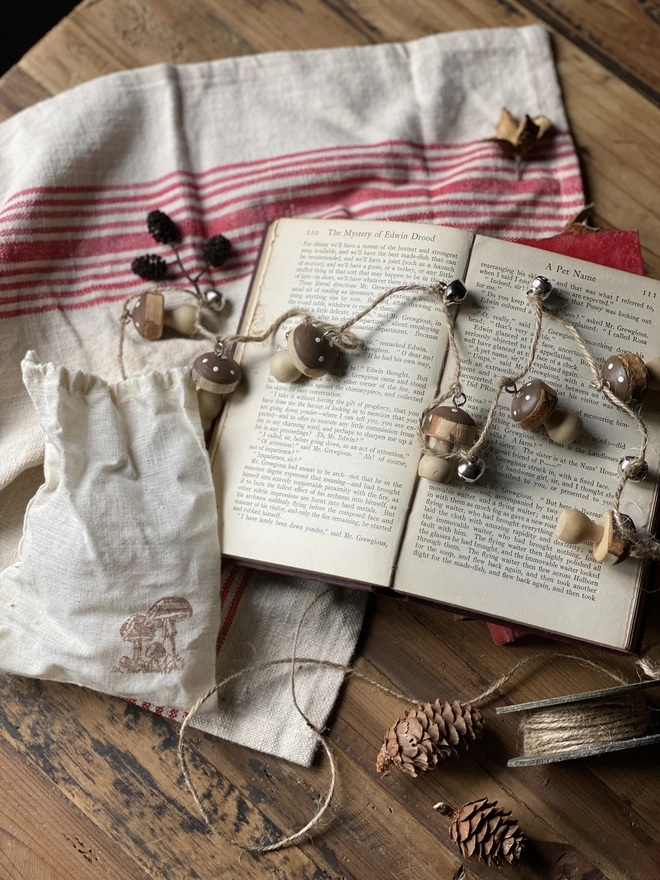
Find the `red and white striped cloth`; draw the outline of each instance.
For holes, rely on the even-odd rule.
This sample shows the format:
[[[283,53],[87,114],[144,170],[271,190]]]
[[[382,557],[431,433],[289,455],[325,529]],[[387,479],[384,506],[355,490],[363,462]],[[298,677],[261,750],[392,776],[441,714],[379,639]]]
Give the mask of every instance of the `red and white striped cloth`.
[[[234,305],[222,331],[229,330],[241,308],[266,223],[282,216],[345,217],[433,222],[521,239],[556,234],[584,202],[578,162],[562,104],[547,33],[539,26],[435,35],[411,43],[251,56],[180,67],[162,66],[110,75],[30,108],[0,125],[0,354],[4,373],[0,408],[0,490],[0,510],[6,512],[0,535],[2,557],[12,562],[22,511],[36,479],[29,469],[40,463],[44,446],[31,405],[20,381],[20,362],[27,349],[35,349],[42,362],[51,361],[117,380],[117,322],[121,301],[142,284],[130,271],[131,260],[143,251],[166,253],[147,233],[144,217],[153,208],[168,211],[186,236],[181,254],[188,267],[200,267],[201,243],[220,231],[233,241],[233,257],[212,279]],[[260,606],[273,613],[267,595],[275,594],[295,612],[300,606],[299,594],[261,575],[254,585],[241,573],[225,578],[224,646],[233,643],[231,663],[287,654],[293,614],[283,614],[269,631],[258,626]],[[310,761],[314,743],[291,711],[284,683],[266,707],[251,699],[217,723],[223,735],[299,761]],[[516,116],[544,114],[553,121],[557,133],[525,163],[521,181],[491,139],[503,105]],[[190,362],[205,344],[172,338],[150,345],[129,335],[126,356],[129,373]],[[321,609],[308,626],[327,657],[339,662],[349,659],[359,628],[362,598],[345,598],[344,635],[327,626],[331,612]],[[308,709],[320,721],[331,706],[339,684],[335,672],[309,672]],[[261,642],[248,650],[249,632],[259,630]],[[227,649],[221,645],[219,669],[227,668]],[[250,729],[260,730],[260,743],[252,743]],[[262,739],[264,718],[273,735]]]

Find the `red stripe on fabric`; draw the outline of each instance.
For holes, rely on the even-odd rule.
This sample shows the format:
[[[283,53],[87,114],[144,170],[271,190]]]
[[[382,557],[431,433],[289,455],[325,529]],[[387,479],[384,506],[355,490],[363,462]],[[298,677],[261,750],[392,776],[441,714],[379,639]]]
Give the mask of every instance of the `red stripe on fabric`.
[[[33,278],[23,281],[0,283],[0,291],[30,290],[40,286],[49,288],[48,296],[53,299],[80,297],[89,293],[125,289],[140,282],[133,277],[119,279],[113,285],[101,282],[113,278],[113,273],[99,274],[92,271],[87,273],[81,272],[74,276]],[[417,205],[406,198],[406,208],[425,207],[434,222],[442,221],[446,218],[452,221],[454,225],[468,225],[472,227],[483,225],[483,217],[487,222],[506,218],[516,226],[514,221],[552,219],[557,217],[558,207],[544,205],[544,210],[536,210],[533,205],[525,206],[528,210],[521,210],[521,203],[517,201],[511,202],[502,199],[495,202],[499,210],[479,210],[475,208],[480,203],[473,200],[475,210],[463,215],[454,213],[451,209],[440,211],[431,203],[423,202]],[[373,198],[360,199],[350,196],[345,199],[343,204],[352,208],[351,215],[356,216],[368,216],[376,210],[380,212],[400,209],[400,201],[383,204],[379,201],[363,210],[358,209],[362,201],[374,202]],[[252,261],[244,259],[259,250],[259,245],[249,248],[243,248],[233,261],[225,265],[221,283],[225,283],[234,273],[252,265]],[[0,297],[0,305],[43,298],[43,292]],[[170,277],[171,282],[186,282],[181,272]],[[255,231],[249,239],[261,237],[261,231]],[[54,285],[69,288],[61,291],[53,290]],[[22,269],[23,275],[35,271]],[[118,261],[111,261],[116,266]]]
[[[358,177],[343,174],[342,184],[351,184],[361,192],[360,184],[390,184],[393,191],[407,191],[411,196],[440,191],[455,179],[473,180],[479,178],[467,177],[463,174],[450,174],[437,184],[425,184],[416,186],[417,181],[412,182],[408,179],[395,180],[375,174]],[[294,184],[297,192],[326,187],[337,187],[334,181],[314,181],[296,184],[290,175],[275,175],[268,180],[287,179],[291,182],[287,186],[274,188],[252,196],[238,195],[230,199],[210,205],[205,212],[206,219],[214,211],[219,211],[242,202],[248,202],[258,195],[262,201],[266,198],[289,194]],[[35,235],[55,235],[111,231],[125,229],[125,221],[108,221],[100,223],[75,226],[46,226],[39,228],[13,228],[14,234]],[[547,179],[556,182],[557,178],[544,170],[543,176],[539,177],[530,172],[527,177],[528,181]],[[205,196],[209,199],[222,193],[235,191],[237,187],[230,186],[214,190]],[[142,236],[146,246],[153,246],[152,240],[146,231],[142,230],[130,234]],[[555,170],[558,172],[569,171],[576,174],[576,163],[570,163]],[[487,176],[488,166],[469,168],[470,175],[478,174],[481,170]],[[507,180],[490,177],[492,181],[505,185],[502,189],[506,189]],[[193,223],[204,224],[201,220],[184,221],[179,224]],[[65,217],[79,216],[78,212],[62,214]],[[177,219],[175,212],[171,212],[173,219]],[[26,219],[38,219],[27,215]],[[373,191],[378,192],[377,187],[372,187]],[[144,226],[144,218],[140,222]],[[469,169],[462,169],[467,173]]]
[[[33,266],[25,267],[17,265],[11,266],[8,270],[0,265],[0,277],[10,277],[14,275],[28,275],[32,273],[45,271],[48,266],[54,271],[58,271],[58,265],[67,267],[71,267],[71,255],[66,258],[47,260],[33,260],[34,263],[44,263],[44,268]],[[183,256],[189,255],[200,259],[201,248],[204,241],[203,237],[195,236],[178,246],[179,253]],[[106,260],[100,260],[92,256],[89,265],[90,271],[95,272],[100,268],[115,267],[121,264],[126,269],[131,265],[126,263],[125,257],[119,255],[112,259]],[[230,230],[233,245],[240,251],[240,246],[243,242],[252,240],[256,237],[261,237],[264,232],[264,223],[257,223],[252,231],[237,236]],[[171,263],[168,278],[172,279],[183,278],[183,274]],[[210,274],[215,274],[226,271],[223,266],[223,270],[211,268]],[[231,256],[229,261],[225,266],[231,265]],[[0,241],[0,252],[3,246]],[[152,244],[152,250],[156,248]]]
[[[229,592],[239,572],[238,566],[231,564],[228,574],[221,589],[220,596],[220,604],[222,609],[222,604],[226,599]]]
[[[417,150],[424,154],[434,150],[459,153],[464,150],[468,152],[478,146],[483,146],[484,140],[467,141],[462,144],[451,143],[447,144],[425,144],[420,142],[401,140],[388,140],[374,144],[354,145],[340,145],[284,154],[274,157],[264,158],[219,166],[200,172],[191,172],[184,170],[176,170],[165,174],[151,181],[126,184],[107,184],[103,187],[89,186],[47,186],[26,188],[9,197],[7,204],[29,193],[86,192],[118,192],[136,189],[144,189],[161,184],[166,181],[176,177],[203,178],[226,171],[270,165],[274,162],[292,160],[299,163],[304,157],[322,156],[329,154],[340,154],[344,152],[362,152],[377,151],[393,147],[404,147],[408,149]],[[549,148],[565,140],[572,145],[572,138],[568,132],[558,132],[553,140],[547,144]]]
[[[199,186],[193,188],[196,196],[205,201],[223,193],[278,180],[304,177],[311,172],[317,175],[330,175],[338,173],[367,172],[371,168],[363,163],[348,165],[336,161],[329,165],[315,167],[309,163],[296,165],[294,174],[288,168],[267,170],[264,174],[241,181],[237,179],[228,178],[220,183],[212,183],[210,188]],[[192,185],[181,181],[172,185],[159,193],[155,193],[147,199],[141,196],[98,198],[93,200],[59,199],[45,199],[32,203],[20,203],[19,207],[44,206],[86,206],[110,205],[114,208],[103,213],[120,212],[135,212],[136,208],[130,209],[114,207],[129,202],[139,203],[141,211],[151,209],[160,205],[162,209],[168,207],[168,202],[163,203],[163,198],[166,194],[175,192],[170,201],[182,199],[182,189]],[[449,174],[456,170],[469,170],[473,173],[499,171],[507,171],[509,164],[504,158],[500,167],[493,169],[493,157],[500,162],[500,155],[494,157],[492,148],[481,154],[438,166],[432,161],[417,163],[413,169],[408,165],[386,163],[384,171],[403,171],[401,181],[409,180],[411,170]],[[553,157],[553,161],[574,156],[573,151],[566,151],[560,155]],[[170,211],[174,218],[187,210],[185,205]],[[568,166],[560,165],[547,170],[560,174]],[[369,179],[381,182],[389,182],[390,178],[371,175]],[[383,171],[383,162],[371,167],[375,170]],[[63,212],[65,216],[79,216],[79,212]],[[32,216],[48,218],[48,213],[38,214]],[[10,220],[17,215],[9,215],[6,219]],[[0,215],[0,219],[4,218],[5,210]],[[268,192],[280,192],[283,190],[271,190]],[[484,163],[481,159],[492,161]]]
[[[363,165],[341,165],[335,164],[321,168],[313,168],[303,165],[297,166],[296,173],[292,174],[288,170],[282,173],[270,171],[261,178],[250,181],[250,186],[263,182],[271,183],[277,180],[290,180],[292,185],[307,188],[318,185],[318,181],[298,184],[297,179],[306,175],[308,171],[312,171],[318,176],[342,173],[343,179],[355,182],[370,181],[388,183],[392,182],[391,177],[363,173],[371,170]],[[427,164],[424,170],[442,172],[442,177],[450,179],[460,173],[492,175],[493,171],[507,173],[510,166],[504,162],[500,168],[494,169],[492,163],[470,165],[468,160],[450,166],[434,169]],[[562,174],[565,170],[575,171],[577,165],[572,152],[565,155],[573,157],[573,161],[549,168],[535,167],[541,163],[528,164],[526,179],[537,179],[533,176],[539,172],[543,172],[545,176]],[[241,188],[234,182],[230,182],[226,185],[218,186],[205,192],[199,192],[199,197],[205,202],[225,192],[234,192]],[[127,197],[126,199],[97,199],[93,205],[124,203],[132,199]],[[49,202],[54,205],[88,205],[88,201],[61,200]],[[171,200],[181,200],[180,184],[175,184],[168,191],[174,190],[175,194]],[[176,220],[178,213],[186,213],[188,208],[184,205],[171,211]],[[288,190],[284,188],[269,188],[268,195],[276,195]],[[144,204],[145,200],[140,197],[135,197],[140,203],[140,210],[145,210],[154,204]],[[374,168],[380,172],[392,170],[390,165],[384,167],[382,163]],[[411,175],[405,175],[400,178],[402,183],[409,181]],[[240,195],[226,203],[230,204],[245,196]],[[362,176],[348,177],[351,172],[361,173]],[[262,197],[266,194],[261,192],[253,194]],[[169,207],[167,202],[160,207]],[[517,188],[517,181],[511,180]],[[408,171],[404,165],[401,170]],[[105,213],[113,213],[110,209]],[[454,169],[459,169],[453,174]],[[116,225],[121,225],[118,220]]]
[[[244,575],[242,580],[235,593],[219,633],[216,645],[216,653],[218,655],[233,623],[236,614],[242,597],[252,574],[250,570],[244,569]]]
[[[392,198],[392,192],[368,187],[355,192],[355,184],[368,181],[361,179],[344,181],[340,187],[328,183],[329,190],[321,194],[290,197],[283,201],[244,206],[235,212],[222,217],[226,229],[235,226],[249,226],[261,222],[268,222],[282,217],[314,214],[332,207],[338,199],[350,203],[351,199]],[[59,259],[76,256],[85,257],[103,254],[144,250],[154,244],[146,232],[126,235],[110,235],[91,238],[66,239],[59,241],[11,241],[0,244],[0,259],[10,262],[24,262],[34,259],[34,251],[38,251],[40,259]],[[434,193],[437,199],[441,194],[470,191],[497,194],[501,180],[477,179],[450,182],[419,189],[413,194]],[[560,183],[556,178],[529,178],[519,185],[520,191],[551,194],[580,192],[581,184],[578,177],[566,179]],[[180,223],[184,236],[198,232],[198,225],[193,221]],[[401,187],[399,198],[408,199],[413,195],[407,188]],[[298,186],[297,192],[312,188],[325,189],[323,185]],[[228,200],[222,207],[228,206],[240,200]],[[60,229],[59,234],[80,230]],[[214,205],[209,210],[218,210],[220,206]],[[532,188],[540,182],[540,187]]]

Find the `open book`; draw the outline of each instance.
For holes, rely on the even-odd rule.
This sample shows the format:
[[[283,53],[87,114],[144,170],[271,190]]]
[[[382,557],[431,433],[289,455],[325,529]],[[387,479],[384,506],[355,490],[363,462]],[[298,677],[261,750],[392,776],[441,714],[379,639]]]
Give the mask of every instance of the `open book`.
[[[627,651],[635,645],[644,580],[643,563],[631,558],[615,566],[597,564],[587,546],[569,546],[555,539],[555,525],[561,509],[577,507],[597,520],[610,508],[620,458],[640,445],[635,426],[590,386],[592,377],[572,338],[556,323],[547,321],[530,378],[539,377],[558,391],[560,405],[580,413],[585,429],[571,446],[556,445],[543,430],[525,431],[511,420],[507,393],[500,400],[485,457],[488,471],[479,483],[438,484],[416,477],[421,451],[415,437],[419,415],[450,372],[446,328],[438,303],[429,295],[402,293],[390,297],[352,328],[367,344],[366,351],[343,354],[331,375],[282,385],[269,374],[269,360],[297,319],[284,326],[274,342],[238,349],[245,379],[229,401],[213,435],[212,465],[219,497],[223,555],[254,566],[296,572],[332,582],[384,588],[434,600],[445,606]],[[338,323],[359,312],[382,291],[395,285],[463,279],[469,293],[455,320],[468,413],[481,426],[494,395],[497,376],[516,374],[527,357],[534,318],[525,294],[534,275],[547,275],[565,303],[565,315],[579,327],[599,360],[616,351],[635,351],[647,360],[660,353],[652,344],[660,338],[660,282],[551,253],[450,228],[394,222],[283,219],[269,227],[242,323],[242,332],[259,331],[291,306],[303,308],[320,320]],[[650,432],[648,480],[626,484],[621,508],[643,532],[652,520],[658,488],[659,395],[648,393],[644,410]]]

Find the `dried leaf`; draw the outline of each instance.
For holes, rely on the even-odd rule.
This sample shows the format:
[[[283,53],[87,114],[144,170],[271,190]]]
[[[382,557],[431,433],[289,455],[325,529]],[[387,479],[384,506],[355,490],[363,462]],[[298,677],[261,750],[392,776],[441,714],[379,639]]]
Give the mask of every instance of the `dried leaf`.
[[[494,140],[506,155],[514,159],[518,178],[521,178],[521,163],[537,146],[539,142],[551,128],[551,122],[547,117],[540,115],[532,118],[527,114],[519,124],[506,108],[502,109]]]
[[[589,219],[594,208],[594,204],[590,203],[583,208],[573,217],[568,222],[562,232],[573,234],[582,234],[601,231],[601,228],[591,224]]]

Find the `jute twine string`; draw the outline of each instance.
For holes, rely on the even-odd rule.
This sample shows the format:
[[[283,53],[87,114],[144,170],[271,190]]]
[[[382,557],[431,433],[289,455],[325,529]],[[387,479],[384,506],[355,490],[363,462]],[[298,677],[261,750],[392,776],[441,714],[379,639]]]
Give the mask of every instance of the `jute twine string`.
[[[444,305],[442,294],[446,286],[443,282],[432,285],[411,284],[395,286],[381,293],[361,311],[341,324],[334,324],[317,319],[305,310],[293,308],[281,315],[262,331],[257,333],[231,335],[217,338],[218,344],[223,346],[225,351],[236,344],[245,343],[260,343],[270,339],[287,320],[293,317],[300,317],[305,322],[312,322],[325,331],[325,335],[333,345],[343,350],[359,350],[365,347],[364,341],[349,329],[357,323],[385,300],[395,294],[403,292],[415,292],[437,296],[440,302]]]
[[[412,705],[421,705],[424,701],[412,698],[379,682],[350,666],[329,661],[297,656],[297,647],[304,620],[314,606],[334,590],[330,587],[312,599],[303,610],[295,628],[291,657],[245,666],[219,682],[198,700],[190,710],[180,728],[177,753],[185,783],[200,814],[210,830],[218,833],[196,789],[187,757],[185,739],[186,730],[204,702],[232,682],[246,675],[256,674],[277,666],[290,665],[289,683],[293,704],[327,755],[330,766],[330,778],[326,793],[313,817],[299,830],[271,844],[244,844],[225,834],[220,835],[234,846],[251,853],[263,853],[275,851],[293,844],[317,826],[330,805],[336,788],[337,766],[325,730],[312,722],[299,704],[295,682],[296,670],[306,666],[314,666],[342,671],[346,676],[360,679],[382,693]],[[610,700],[601,706],[597,704],[591,709],[572,707],[555,707],[544,711],[521,723],[524,754],[565,751],[578,747],[629,738],[643,733],[649,724],[649,711],[644,700],[636,695],[630,699]],[[620,684],[628,683],[624,677],[602,665],[579,655],[543,651],[522,659],[480,693],[462,704],[476,705],[484,702],[512,678],[519,669],[531,662],[543,659],[547,661],[569,660],[601,672]],[[660,677],[660,666],[648,660],[639,660],[638,667],[651,677]]]
[[[639,455],[620,473],[612,504],[615,522],[619,531],[632,548],[630,555],[642,559],[660,559],[660,542],[653,537],[639,535],[621,515],[619,510],[622,493],[626,483],[645,462],[646,451],[648,446],[648,429],[639,411],[618,399],[602,376],[596,360],[579,330],[561,314],[542,305],[544,314],[564,327],[574,338],[582,355],[589,367],[593,377],[592,385],[612,404],[627,415],[638,427],[641,437]]]
[[[386,686],[349,666],[330,661],[296,656],[300,632],[306,616],[317,603],[334,591],[329,587],[307,604],[297,623],[294,634],[292,653],[290,657],[260,663],[244,667],[219,682],[197,701],[186,716],[180,728],[177,753],[185,783],[206,825],[213,831],[217,831],[197,791],[191,775],[187,757],[184,737],[187,728],[204,702],[232,682],[244,676],[260,672],[276,666],[290,665],[290,691],[294,706],[327,755],[330,766],[330,779],[327,791],[313,817],[298,831],[271,844],[244,844],[226,835],[221,835],[230,843],[245,851],[252,853],[263,853],[275,851],[291,845],[305,835],[318,824],[330,805],[335,790],[337,775],[336,763],[325,731],[312,722],[300,706],[295,689],[295,679],[296,667],[315,666],[342,671],[347,677],[353,677],[365,681],[378,691],[408,703],[420,702]]]
[[[303,309],[293,308],[278,317],[261,332],[220,337],[213,334],[200,324],[203,299],[198,290],[167,287],[150,288],[153,292],[176,291],[192,296],[197,306],[195,325],[196,333],[214,342],[219,351],[226,352],[239,343],[261,343],[272,337],[289,318],[298,317],[323,329],[328,339],[339,348],[349,351],[363,349],[366,343],[350,329],[386,299],[397,293],[419,293],[432,295],[437,299],[445,319],[453,374],[445,390],[431,401],[421,412],[416,429],[416,436],[425,453],[444,459],[471,460],[483,448],[489,436],[502,392],[515,390],[517,383],[530,372],[536,357],[545,317],[559,324],[573,337],[593,376],[593,385],[611,403],[636,423],[641,435],[639,456],[628,464],[619,477],[612,504],[614,518],[618,531],[631,547],[630,556],[643,559],[660,559],[660,541],[650,536],[639,535],[619,510],[625,483],[634,476],[644,464],[648,442],[648,429],[640,413],[616,397],[602,377],[596,360],[580,331],[564,315],[544,305],[542,295],[530,289],[527,295],[535,317],[529,351],[526,361],[515,375],[497,377],[495,393],[482,428],[471,448],[459,447],[449,452],[430,446],[424,430],[429,412],[450,398],[465,397],[461,382],[461,360],[456,339],[455,312],[451,312],[443,296],[447,285],[443,281],[432,285],[410,284],[396,286],[384,291],[358,313],[341,324],[334,324],[316,319]],[[131,294],[125,301],[120,320],[118,362],[122,378],[126,378],[123,355],[125,325],[131,321],[131,306],[142,294]],[[187,276],[196,287],[196,279]]]
[[[527,375],[533,364],[541,336],[543,312],[542,304],[536,295],[530,295],[529,299],[535,310],[535,323],[528,356],[518,373],[512,376],[502,376],[497,378],[495,395],[488,410],[484,424],[473,445],[469,448],[461,447],[450,452],[444,452],[430,446],[424,432],[427,416],[435,407],[439,406],[448,399],[464,393],[460,381],[460,357],[456,341],[455,317],[447,320],[448,339],[454,365],[454,375],[447,389],[429,403],[421,413],[417,429],[417,437],[424,449],[425,454],[430,454],[443,459],[456,459],[467,461],[475,456],[486,442],[494,420],[499,400],[503,391],[514,388],[517,382]]]
[[[460,447],[450,452],[444,452],[429,446],[424,430],[427,416],[430,411],[458,393],[463,393],[460,383],[460,358],[455,339],[455,318],[447,321],[450,348],[457,362],[454,375],[448,389],[436,398],[422,411],[417,428],[417,437],[425,452],[444,459],[457,459],[468,461],[476,456],[486,442],[493,423],[501,394],[505,390],[513,390],[518,382],[528,374],[534,363],[541,337],[544,317],[559,324],[573,337],[593,376],[592,385],[612,404],[627,415],[638,427],[641,437],[639,455],[620,473],[612,503],[613,514],[618,531],[631,548],[630,555],[642,559],[660,559],[660,541],[652,537],[638,534],[627,519],[620,514],[621,495],[628,480],[633,478],[644,464],[648,442],[648,429],[639,411],[618,399],[602,376],[598,364],[585,339],[575,325],[559,312],[551,309],[544,304],[542,295],[530,290],[527,295],[535,317],[531,343],[526,361],[515,376],[498,377],[494,396],[481,431],[471,447]]]
[[[614,697],[594,703],[570,704],[531,711],[519,727],[523,737],[522,755],[552,754],[634,738],[646,734],[650,721],[650,713],[645,699],[642,694],[636,693],[628,696]]]

